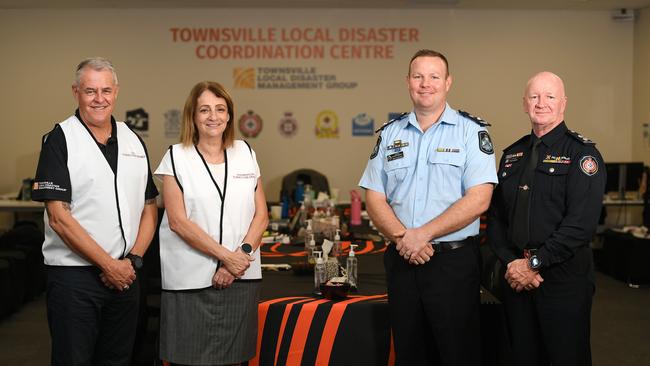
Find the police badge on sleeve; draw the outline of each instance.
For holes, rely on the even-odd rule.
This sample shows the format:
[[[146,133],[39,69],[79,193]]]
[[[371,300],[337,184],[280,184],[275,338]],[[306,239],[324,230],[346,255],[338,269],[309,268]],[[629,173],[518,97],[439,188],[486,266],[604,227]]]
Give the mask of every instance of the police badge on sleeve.
[[[484,153],[490,155],[494,153],[494,150],[492,142],[490,137],[487,131],[479,131],[478,134],[479,145],[479,149]]]

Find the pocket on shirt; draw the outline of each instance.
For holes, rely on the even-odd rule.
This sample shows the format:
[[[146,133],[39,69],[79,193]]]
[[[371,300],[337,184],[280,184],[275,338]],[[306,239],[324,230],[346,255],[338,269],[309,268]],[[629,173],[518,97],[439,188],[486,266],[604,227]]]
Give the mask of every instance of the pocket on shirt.
[[[570,168],[570,164],[543,164],[535,169],[542,174],[541,179],[536,180],[534,184],[538,185],[533,189],[540,189],[542,194],[543,199],[560,204],[564,204],[566,193],[566,182]]]
[[[433,182],[442,181],[442,184],[439,183],[430,185],[429,189],[433,189],[435,193],[434,197],[448,197],[450,202],[454,202],[462,196],[463,190],[462,179],[466,157],[465,152],[439,152],[435,150],[429,154],[428,161],[430,172],[429,180]]]
[[[395,160],[394,161],[386,162],[384,168],[387,175],[386,194],[387,198],[394,199],[395,194],[398,188],[403,182],[407,176],[410,165],[409,162],[403,159]]]

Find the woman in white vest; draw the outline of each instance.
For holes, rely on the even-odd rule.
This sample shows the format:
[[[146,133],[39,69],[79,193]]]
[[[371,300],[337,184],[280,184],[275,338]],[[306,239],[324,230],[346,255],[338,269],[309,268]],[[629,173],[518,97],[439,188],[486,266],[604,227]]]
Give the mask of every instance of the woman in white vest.
[[[159,232],[162,280],[160,339],[160,358],[171,363],[211,365],[238,364],[254,357],[256,349],[257,329],[257,307],[261,286],[261,270],[259,248],[262,235],[268,223],[267,207],[255,153],[246,142],[234,139],[234,109],[232,99],[219,83],[206,81],[194,86],[185,103],[181,131],[181,143],[170,146],[155,173],[158,178],[162,176],[165,211]]]

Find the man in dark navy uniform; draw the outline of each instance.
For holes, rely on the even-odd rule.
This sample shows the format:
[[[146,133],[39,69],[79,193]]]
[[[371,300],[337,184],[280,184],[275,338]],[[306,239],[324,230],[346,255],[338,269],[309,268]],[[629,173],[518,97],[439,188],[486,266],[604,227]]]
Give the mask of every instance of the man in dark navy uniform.
[[[505,278],[508,284],[504,292],[504,298],[513,354],[513,365],[591,365],[590,336],[590,317],[594,283],[592,254],[589,245],[600,215],[606,177],[603,160],[594,143],[576,132],[569,130],[564,121],[564,113],[567,101],[562,80],[557,75],[542,71],[529,80],[523,100],[524,111],[528,114],[532,125],[532,133],[525,136],[504,150],[498,170],[499,184],[495,190],[489,213],[488,240],[506,269]]]

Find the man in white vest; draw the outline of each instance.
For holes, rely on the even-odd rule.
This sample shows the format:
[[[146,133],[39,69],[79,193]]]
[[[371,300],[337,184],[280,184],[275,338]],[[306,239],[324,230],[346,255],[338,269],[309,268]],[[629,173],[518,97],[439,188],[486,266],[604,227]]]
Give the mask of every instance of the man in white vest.
[[[155,199],[158,193],[152,180],[145,143],[124,123],[115,121],[112,115],[119,88],[116,73],[110,61],[102,58],[88,58],[78,65],[72,91],[79,105],[74,115],[56,125],[52,131],[44,136],[32,196],[34,200],[45,202],[44,226],[45,236],[43,251],[47,274],[47,313],[52,342],[52,365],[129,365],[136,331],[139,301],[139,288],[135,270],[142,266],[142,257],[150,244],[156,228],[157,214]]]

